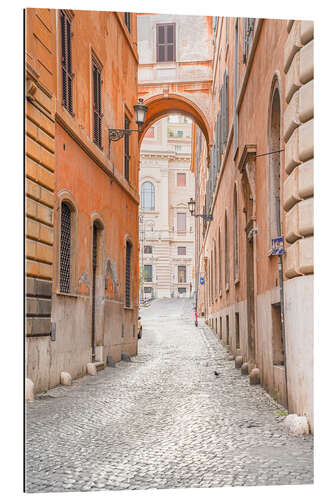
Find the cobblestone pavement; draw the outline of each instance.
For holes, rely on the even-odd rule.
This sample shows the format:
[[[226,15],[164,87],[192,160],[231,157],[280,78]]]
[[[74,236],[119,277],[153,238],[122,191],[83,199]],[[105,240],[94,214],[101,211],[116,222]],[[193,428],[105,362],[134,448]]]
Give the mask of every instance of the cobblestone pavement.
[[[57,387],[27,405],[26,460],[26,488],[27,492],[109,490],[190,487],[213,487],[247,485],[309,484],[313,482],[313,436],[291,437],[282,429],[282,421],[275,403],[260,386],[249,386],[248,377],[242,375],[227,358],[227,352],[208,327],[201,323],[195,329],[191,302],[187,299],[160,299],[142,311],[143,337],[139,342],[139,354],[131,363],[121,362],[114,368],[107,368],[94,377],[87,376],[74,382],[71,387]]]

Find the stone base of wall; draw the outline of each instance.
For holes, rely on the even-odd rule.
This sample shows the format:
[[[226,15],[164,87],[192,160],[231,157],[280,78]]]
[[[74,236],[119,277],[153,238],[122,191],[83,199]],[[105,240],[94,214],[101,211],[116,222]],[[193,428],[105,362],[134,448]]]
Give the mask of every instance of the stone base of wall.
[[[313,405],[313,275],[307,275],[288,280],[285,284],[285,316],[286,338],[287,369],[288,371],[288,391],[289,413],[295,413],[298,415],[306,415],[312,433],[314,424]]]

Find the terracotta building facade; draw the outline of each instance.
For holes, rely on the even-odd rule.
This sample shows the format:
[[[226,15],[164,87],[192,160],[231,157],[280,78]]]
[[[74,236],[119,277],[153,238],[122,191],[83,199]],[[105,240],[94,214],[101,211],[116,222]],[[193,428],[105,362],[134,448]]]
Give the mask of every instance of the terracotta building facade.
[[[27,254],[27,341],[26,345],[27,377],[33,381],[36,392],[60,384],[60,372],[69,372],[73,378],[85,375],[88,363],[94,363],[97,369],[103,368],[108,355],[119,361],[123,352],[133,355],[137,352],[138,282],[138,212],[139,200],[138,185],[139,157],[138,136],[135,132],[116,142],[109,142],[109,129],[137,129],[133,107],[137,102],[137,49],[136,15],[132,13],[98,12],[44,9],[26,9],[27,122],[26,135]]]
[[[141,195],[140,218],[140,247],[141,295],[143,299],[162,297],[191,297],[194,280],[194,246],[195,232],[194,223],[188,211],[187,204],[190,198],[194,196],[194,174],[191,169],[192,120],[181,115],[170,115],[156,122],[147,132],[141,144],[140,157],[140,191]]]
[[[212,214],[212,221],[196,220],[196,241],[198,313],[206,318],[210,326],[235,357],[235,365],[250,377],[250,383],[260,383],[293,414],[306,415],[313,432],[313,402],[312,387],[313,365],[313,23],[249,18],[215,18],[214,23],[214,52],[211,117],[214,124],[211,145],[198,128],[193,146],[196,175],[196,199],[198,212]],[[281,257],[274,255],[272,239],[278,241],[283,236],[285,252]],[[199,283],[200,276],[205,277],[205,286]]]

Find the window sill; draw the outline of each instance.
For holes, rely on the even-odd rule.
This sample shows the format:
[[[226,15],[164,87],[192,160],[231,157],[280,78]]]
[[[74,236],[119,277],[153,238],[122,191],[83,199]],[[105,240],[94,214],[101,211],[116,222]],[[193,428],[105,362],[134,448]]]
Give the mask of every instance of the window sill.
[[[79,296],[78,294],[70,292],[69,293],[65,292],[64,292],[57,290],[56,293],[56,295],[61,296],[73,298],[78,298]]]

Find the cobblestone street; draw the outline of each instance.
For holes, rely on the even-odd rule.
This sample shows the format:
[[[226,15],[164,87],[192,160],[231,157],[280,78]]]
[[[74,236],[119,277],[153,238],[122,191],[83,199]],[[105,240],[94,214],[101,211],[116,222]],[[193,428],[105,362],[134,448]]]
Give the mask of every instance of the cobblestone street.
[[[115,368],[107,367],[95,377],[88,377],[74,381],[72,386],[52,389],[27,404],[26,425],[26,488],[27,492],[108,490],[191,487],[208,487],[293,484],[309,484],[313,482],[313,436],[293,437],[284,432],[278,407],[260,386],[249,386],[248,377],[241,374],[228,359],[228,353],[207,326],[201,321],[195,329],[191,300],[187,299],[159,299],[142,311],[143,336],[139,343],[139,355],[129,363],[122,361]]]

